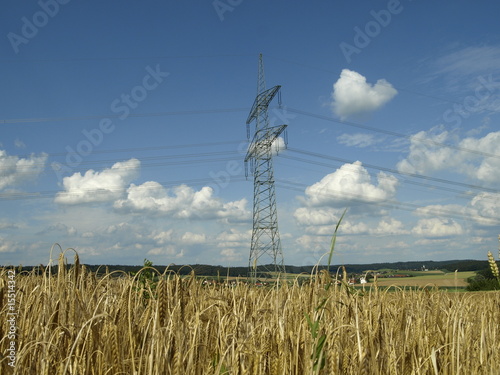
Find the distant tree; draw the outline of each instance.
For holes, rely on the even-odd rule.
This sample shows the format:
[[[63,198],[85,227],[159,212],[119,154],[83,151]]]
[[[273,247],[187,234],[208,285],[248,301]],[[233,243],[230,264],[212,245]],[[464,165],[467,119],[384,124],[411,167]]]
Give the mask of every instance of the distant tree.
[[[469,291],[477,291],[496,290],[500,290],[500,285],[498,281],[494,276],[492,272],[491,268],[487,268],[476,272],[476,275],[467,279],[468,284],[467,289]]]
[[[473,277],[472,277],[467,280],[468,284],[467,288],[465,288],[469,291],[479,291],[496,290],[500,290],[500,288],[499,284],[497,280],[493,278],[486,278],[481,275],[477,275]]]

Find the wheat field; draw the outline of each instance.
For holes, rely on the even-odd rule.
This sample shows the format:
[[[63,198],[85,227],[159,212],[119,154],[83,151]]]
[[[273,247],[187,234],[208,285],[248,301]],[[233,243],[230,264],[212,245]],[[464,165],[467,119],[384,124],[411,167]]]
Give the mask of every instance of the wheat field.
[[[496,292],[450,293],[432,289],[390,291],[372,287],[364,291],[355,290],[342,283],[331,283],[331,276],[323,271],[313,277],[312,282],[300,285],[296,282],[280,282],[274,286],[258,288],[241,282],[234,285],[206,285],[193,274],[183,278],[167,271],[152,283],[140,283],[141,274],[149,270],[144,269],[133,277],[121,272],[92,274],[78,263],[67,269],[61,256],[58,267],[46,267],[37,273],[16,273],[16,361],[14,367],[8,363],[8,319],[7,288],[8,268],[0,269],[1,373],[53,375],[80,374],[319,374],[487,374],[498,375],[500,367],[500,294]]]

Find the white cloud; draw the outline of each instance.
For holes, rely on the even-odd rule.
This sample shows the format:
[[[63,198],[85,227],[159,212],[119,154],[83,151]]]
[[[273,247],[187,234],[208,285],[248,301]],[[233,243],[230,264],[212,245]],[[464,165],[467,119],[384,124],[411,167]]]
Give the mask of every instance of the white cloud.
[[[345,133],[338,137],[337,136],[337,141],[341,144],[351,147],[355,147],[362,148],[370,146],[380,142],[380,140],[376,139],[374,135],[370,134],[363,133],[349,134]]]
[[[393,235],[406,234],[409,232],[403,228],[405,227],[402,222],[392,218],[381,219],[376,228],[369,230],[369,233],[375,235]]]
[[[137,178],[140,161],[136,159],[131,159],[127,161],[115,163],[111,168],[105,169],[101,172],[97,172],[93,170],[89,170],[82,176],[79,172],[63,179],[63,186],[65,191],[58,193],[55,198],[55,203],[66,204],[76,204],[111,201],[121,197],[124,193],[126,188],[133,179]]]
[[[480,181],[491,183],[500,183],[500,130],[496,132],[492,132],[481,138],[475,138],[471,137],[463,139],[460,143],[460,146],[469,149],[491,154],[499,155],[496,157],[490,157],[486,155],[479,158],[479,163],[470,166],[464,170],[470,176],[475,178]]]
[[[332,224],[338,222],[340,216],[335,213],[333,209],[326,209],[306,207],[300,207],[294,211],[294,217],[299,225],[315,226],[316,225],[327,225]]]
[[[494,157],[489,155],[499,155],[500,131],[491,132],[480,138],[468,137],[460,140],[453,134],[441,127],[435,127],[427,131],[422,131],[412,136],[409,152],[406,158],[397,164],[397,169],[403,173],[410,173],[427,174],[443,170],[452,170],[482,182],[493,184],[500,183],[500,157]],[[454,145],[454,148],[443,146],[442,143]],[[474,150],[472,153],[465,150]]]
[[[382,172],[377,175],[378,184],[372,184],[370,176],[366,169],[362,167],[362,163],[358,161],[351,164],[345,164],[334,172],[325,176],[322,180],[306,188],[305,193],[307,197],[307,203],[314,206],[323,205],[329,205],[340,202],[344,205],[352,201],[371,202],[386,200],[393,198],[396,192],[398,181],[395,177]]]
[[[440,170],[447,166],[452,167],[462,162],[452,157],[456,153],[452,148],[444,147],[441,144],[448,142],[452,139],[452,135],[441,127],[434,127],[429,132],[421,131],[411,136],[410,141],[411,142],[408,157],[397,164],[397,168],[400,172],[407,173],[415,173],[422,174]]]
[[[339,228],[340,233],[345,234],[367,234],[369,231],[369,227],[366,223],[360,222],[356,222],[346,220],[346,221],[342,222],[341,226]],[[333,230],[329,233],[333,235]]]
[[[441,237],[458,236],[464,233],[463,229],[460,224],[455,221],[451,219],[437,218],[420,219],[416,226],[412,230],[413,234],[425,237]]]
[[[17,251],[19,246],[18,245],[16,242],[10,241],[0,236],[0,253],[10,253],[15,252]]]
[[[271,146],[271,150],[273,155],[277,155],[282,151],[286,149],[286,146],[285,141],[283,137],[277,137],[273,142]]]
[[[194,244],[202,244],[206,242],[206,235],[202,233],[198,233],[186,232],[182,235],[181,239],[182,243],[191,245]]]
[[[233,228],[228,231],[225,231],[221,233],[216,237],[217,247],[221,248],[219,254],[224,262],[240,262],[248,259],[249,243],[250,245],[252,230],[243,231],[239,231]]]
[[[313,254],[319,257],[325,253],[329,242],[324,240],[326,239],[323,237],[314,236],[305,234],[295,239],[295,243],[310,255]],[[305,264],[312,264],[316,263],[316,260],[310,261]]]
[[[228,247],[232,248],[237,247],[247,247],[250,243],[252,232],[251,230],[241,232],[233,228],[232,227],[229,231],[225,231],[219,234],[216,239],[218,247]]]
[[[155,233],[151,236],[158,245],[163,245],[167,243],[171,243],[174,242],[174,233],[173,229],[170,229],[166,231],[162,231],[158,233]]]
[[[423,207],[418,208],[413,212],[417,215],[421,217],[449,216],[454,214],[459,215],[463,215],[467,213],[463,205],[454,204],[442,205],[437,204],[435,205],[430,205]]]
[[[471,201],[471,207],[470,211],[473,218],[476,222],[482,225],[486,225],[490,226],[494,225],[498,225],[499,220],[500,216],[500,194],[488,193],[480,193],[475,196]]]
[[[380,79],[373,85],[366,82],[366,78],[357,72],[346,69],[343,69],[339,78],[333,86],[332,100],[331,106],[334,113],[344,119],[350,116],[374,111],[380,108],[388,102],[397,94],[397,90],[388,82],[384,79]]]
[[[246,208],[248,200],[244,199],[225,203],[222,199],[213,196],[213,189],[210,187],[204,187],[197,191],[186,185],[180,185],[170,189],[165,188],[157,182],[150,181],[139,185],[132,184],[127,190],[127,198],[116,200],[114,207],[118,210],[133,212],[147,212],[155,214],[169,214],[177,218],[192,219],[223,219],[229,221],[235,221],[248,220],[250,217],[250,211]]]
[[[161,247],[156,247],[152,249],[147,252],[148,255],[165,255],[179,259],[184,257],[185,255],[185,251],[186,250],[182,249],[179,250],[177,246],[172,245],[169,245]]]
[[[33,154],[26,158],[20,158],[17,156],[8,156],[5,150],[0,150],[0,190],[10,187],[16,186],[28,181],[32,181],[37,179],[39,175],[43,172],[48,156],[47,154],[43,153],[38,156]]]

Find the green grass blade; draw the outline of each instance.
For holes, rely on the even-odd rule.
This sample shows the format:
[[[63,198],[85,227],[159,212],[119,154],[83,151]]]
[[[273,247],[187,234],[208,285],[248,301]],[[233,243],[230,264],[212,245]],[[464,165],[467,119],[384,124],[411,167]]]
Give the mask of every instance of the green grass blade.
[[[335,229],[331,242],[330,251],[328,259],[328,269],[329,269],[333,255],[336,241],[337,235],[338,230],[343,219],[346,213],[347,209],[345,209],[338,222]]]

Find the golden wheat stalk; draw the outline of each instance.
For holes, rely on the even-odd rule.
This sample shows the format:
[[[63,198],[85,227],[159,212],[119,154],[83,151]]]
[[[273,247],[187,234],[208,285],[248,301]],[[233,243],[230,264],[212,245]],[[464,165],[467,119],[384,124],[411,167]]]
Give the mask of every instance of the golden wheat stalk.
[[[495,278],[500,281],[500,274],[498,266],[491,252],[492,251],[488,251],[488,255],[487,253],[489,265],[492,273]]]

